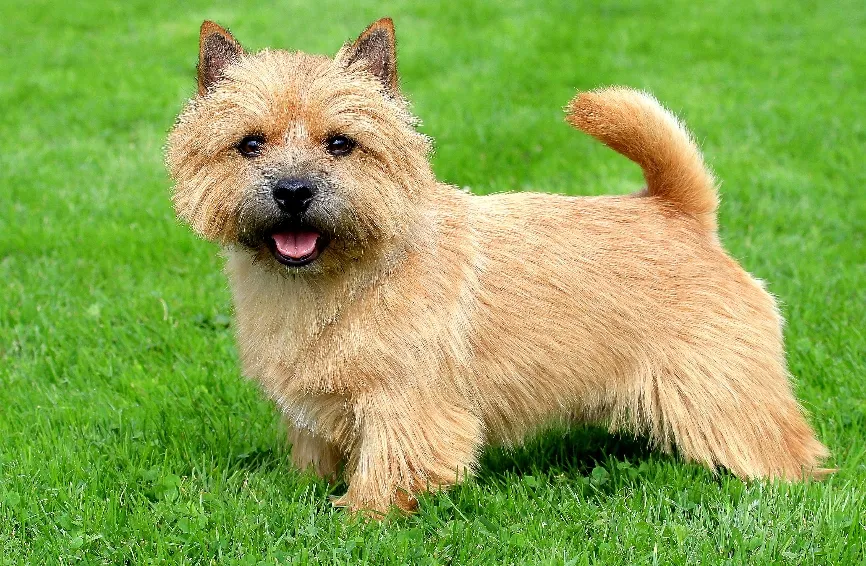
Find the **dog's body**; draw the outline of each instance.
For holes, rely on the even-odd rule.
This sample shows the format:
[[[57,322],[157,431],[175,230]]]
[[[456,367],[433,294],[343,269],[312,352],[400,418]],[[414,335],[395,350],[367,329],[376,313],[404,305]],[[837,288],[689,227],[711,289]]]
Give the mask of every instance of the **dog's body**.
[[[175,201],[179,213],[202,234],[226,245],[244,372],[260,381],[282,409],[291,428],[294,464],[330,477],[344,464],[349,490],[337,504],[382,512],[393,504],[410,510],[417,492],[454,483],[475,468],[480,450],[487,443],[515,444],[540,427],[555,422],[594,422],[648,436],[652,443],[713,468],[722,465],[743,478],[774,477],[793,479],[824,473],[818,466],[828,452],[815,438],[791,392],[784,360],[781,321],[772,296],[721,249],[716,233],[714,182],[687,132],[649,96],[621,88],[582,94],[569,107],[569,121],[642,165],[648,183],[645,195],[581,198],[525,193],[476,197],[437,182],[427,165],[427,140],[418,134],[397,90],[391,21],[381,20],[332,60],[282,51],[245,55],[226,31],[203,25],[199,96],[183,114],[170,139],[168,162],[177,183]],[[305,211],[273,212],[268,195],[285,205],[276,178],[315,177]],[[223,146],[250,133],[274,142],[240,162]],[[333,150],[336,131],[350,133],[350,153]],[[331,157],[320,155],[323,142]]]

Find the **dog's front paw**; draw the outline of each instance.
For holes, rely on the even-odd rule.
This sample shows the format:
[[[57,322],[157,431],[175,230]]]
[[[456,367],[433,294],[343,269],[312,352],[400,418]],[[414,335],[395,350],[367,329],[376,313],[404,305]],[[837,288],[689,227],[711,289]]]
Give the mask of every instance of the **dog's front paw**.
[[[390,505],[383,503],[363,503],[352,497],[347,493],[346,495],[331,498],[331,502],[334,507],[344,509],[352,515],[359,515],[365,519],[378,521],[386,518],[390,509]]]
[[[390,513],[395,511],[399,513],[408,514],[415,512],[418,507],[418,500],[413,494],[401,489],[394,490],[390,497],[376,496],[364,497],[350,487],[345,495],[331,498],[332,506],[342,508],[353,514],[359,514],[367,519],[378,520],[385,519]]]

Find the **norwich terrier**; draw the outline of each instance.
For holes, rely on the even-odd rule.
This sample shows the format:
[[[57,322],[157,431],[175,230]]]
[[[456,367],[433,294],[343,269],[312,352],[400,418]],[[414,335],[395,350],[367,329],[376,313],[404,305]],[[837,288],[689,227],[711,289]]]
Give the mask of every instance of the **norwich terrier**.
[[[209,21],[201,27],[197,96],[190,100],[169,136],[167,152],[177,214],[202,236],[224,246],[236,314],[236,328],[244,373],[260,382],[286,416],[295,465],[333,478],[341,469],[349,488],[334,504],[373,513],[414,509],[418,492],[454,484],[476,469],[481,449],[492,442],[512,446],[543,427],[558,423],[598,423],[647,438],[653,445],[714,469],[722,466],[742,478],[800,479],[828,473],[818,466],[829,453],[816,438],[793,395],[784,358],[782,320],[772,296],[727,254],[717,238],[715,181],[687,130],[650,95],[620,87],[581,93],[568,106],[566,120],[642,166],[647,187],[637,195],[583,198],[531,193],[474,196],[436,180],[429,164],[431,141],[413,128],[417,123],[399,89],[392,21],[382,18],[331,58],[286,51],[245,52],[228,31]]]

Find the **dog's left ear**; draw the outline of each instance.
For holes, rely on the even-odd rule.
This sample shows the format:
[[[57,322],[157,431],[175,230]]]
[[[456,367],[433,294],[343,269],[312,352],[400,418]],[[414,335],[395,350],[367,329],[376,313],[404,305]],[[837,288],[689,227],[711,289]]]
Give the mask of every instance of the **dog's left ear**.
[[[371,24],[355,41],[351,46],[344,47],[338,55],[339,60],[347,66],[359,61],[375,76],[381,81],[387,93],[391,95],[398,95],[398,81],[396,59],[396,42],[392,18],[385,17]]]

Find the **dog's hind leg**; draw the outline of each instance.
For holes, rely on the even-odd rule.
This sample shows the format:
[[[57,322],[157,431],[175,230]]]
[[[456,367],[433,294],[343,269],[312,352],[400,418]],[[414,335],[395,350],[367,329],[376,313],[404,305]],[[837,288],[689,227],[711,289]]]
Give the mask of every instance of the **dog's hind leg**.
[[[701,463],[714,470],[720,465],[743,479],[770,478],[793,480],[822,476],[832,471],[820,467],[821,461],[828,456],[828,451],[816,438],[793,395],[784,369],[775,364],[753,367],[751,373],[736,371],[738,364],[729,360],[692,359],[682,364],[682,357],[679,364],[661,370],[647,371],[637,383],[630,406],[620,412],[664,449],[669,450],[674,446],[685,459]],[[619,428],[616,419],[611,428]]]

